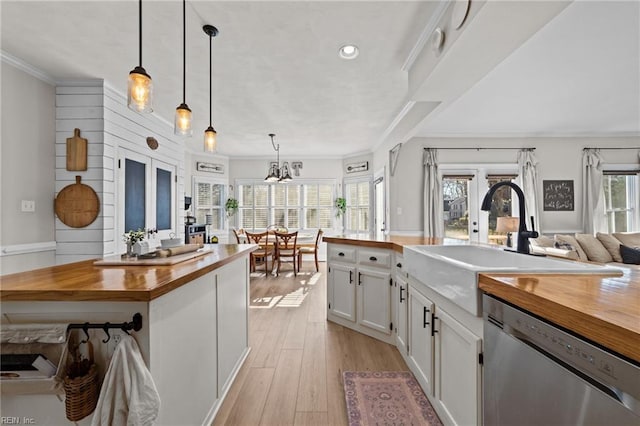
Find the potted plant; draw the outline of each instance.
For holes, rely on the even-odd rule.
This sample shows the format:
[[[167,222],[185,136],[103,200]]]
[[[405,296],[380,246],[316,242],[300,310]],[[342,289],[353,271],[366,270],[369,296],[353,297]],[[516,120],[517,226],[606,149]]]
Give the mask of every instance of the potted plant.
[[[228,198],[225,204],[225,208],[226,212],[228,218],[232,216],[237,212],[238,208],[238,202],[236,199],[232,198]]]
[[[135,231],[131,230],[123,235],[123,241],[126,243],[127,247],[126,257],[133,257],[133,245],[137,242],[144,240],[145,236],[145,231],[139,229]]]
[[[337,197],[335,201],[335,206],[337,210],[336,213],[336,217],[341,217],[346,211],[346,198],[341,197]]]

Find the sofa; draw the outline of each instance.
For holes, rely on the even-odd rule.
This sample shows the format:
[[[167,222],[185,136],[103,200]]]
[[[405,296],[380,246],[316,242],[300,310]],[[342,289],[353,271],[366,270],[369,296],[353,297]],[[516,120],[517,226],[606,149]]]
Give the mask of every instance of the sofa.
[[[579,261],[605,263],[640,270],[640,232],[633,233],[597,233],[595,236],[591,234],[581,234],[577,233],[573,235],[563,234],[556,234],[552,237],[543,235],[535,239],[530,240],[532,253],[553,256]]]

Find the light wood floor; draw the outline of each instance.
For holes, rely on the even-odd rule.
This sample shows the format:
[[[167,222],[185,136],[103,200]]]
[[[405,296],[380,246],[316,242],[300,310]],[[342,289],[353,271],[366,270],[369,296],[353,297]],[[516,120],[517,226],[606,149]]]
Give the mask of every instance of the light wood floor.
[[[347,425],[345,401],[342,383],[342,371],[390,371],[409,370],[398,352],[394,347],[358,333],[326,320],[326,263],[320,263],[320,272],[316,274],[313,262],[304,262],[301,273],[294,277],[290,264],[283,265],[279,277],[265,276],[264,272],[251,273],[249,326],[251,353],[239,373],[215,419],[214,425]]]

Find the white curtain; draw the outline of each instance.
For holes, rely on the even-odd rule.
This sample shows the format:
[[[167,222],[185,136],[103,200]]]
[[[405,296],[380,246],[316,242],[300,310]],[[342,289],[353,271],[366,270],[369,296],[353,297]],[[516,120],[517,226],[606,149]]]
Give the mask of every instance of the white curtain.
[[[538,162],[534,154],[532,149],[523,149],[518,152],[518,185],[522,188],[525,198],[525,218],[520,218],[527,224],[527,228],[531,227],[530,217],[534,216],[535,230],[540,231],[540,212],[538,196],[538,176],[536,167]]]
[[[424,237],[444,237],[444,220],[443,216],[444,212],[443,202],[442,181],[438,170],[437,149],[426,148],[423,153],[424,173]]]
[[[604,197],[602,165],[603,161],[598,149],[585,149],[583,153],[583,229],[585,233],[606,232],[607,228],[606,223],[604,207]]]

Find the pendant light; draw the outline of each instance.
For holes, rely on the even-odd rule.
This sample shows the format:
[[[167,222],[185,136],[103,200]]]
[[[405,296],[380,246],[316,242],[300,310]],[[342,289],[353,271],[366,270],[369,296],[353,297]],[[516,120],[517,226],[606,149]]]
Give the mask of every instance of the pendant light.
[[[153,83],[150,76],[142,66],[142,0],[139,0],[139,65],[134,68],[129,74],[128,81],[128,96],[127,103],[129,108],[135,111],[143,113],[150,113],[154,110],[152,109],[153,91]]]
[[[177,135],[191,137],[192,135],[192,113],[186,102],[186,0],[183,0],[183,99],[181,104],[176,109],[174,127],[174,133]]]
[[[279,181],[280,177],[279,162],[279,144],[276,146],[273,140],[275,134],[270,134],[268,135],[271,139],[271,141],[273,148],[277,154],[277,160],[276,164],[272,164],[268,174],[264,181],[267,182],[275,182]]]
[[[210,55],[209,66],[210,87],[209,96],[209,127],[205,130],[204,137],[204,149],[208,152],[215,152],[217,143],[216,139],[218,135],[212,125],[212,40],[218,33],[217,28],[211,25],[205,25],[203,28],[204,32],[209,36],[210,42],[209,57]]]

